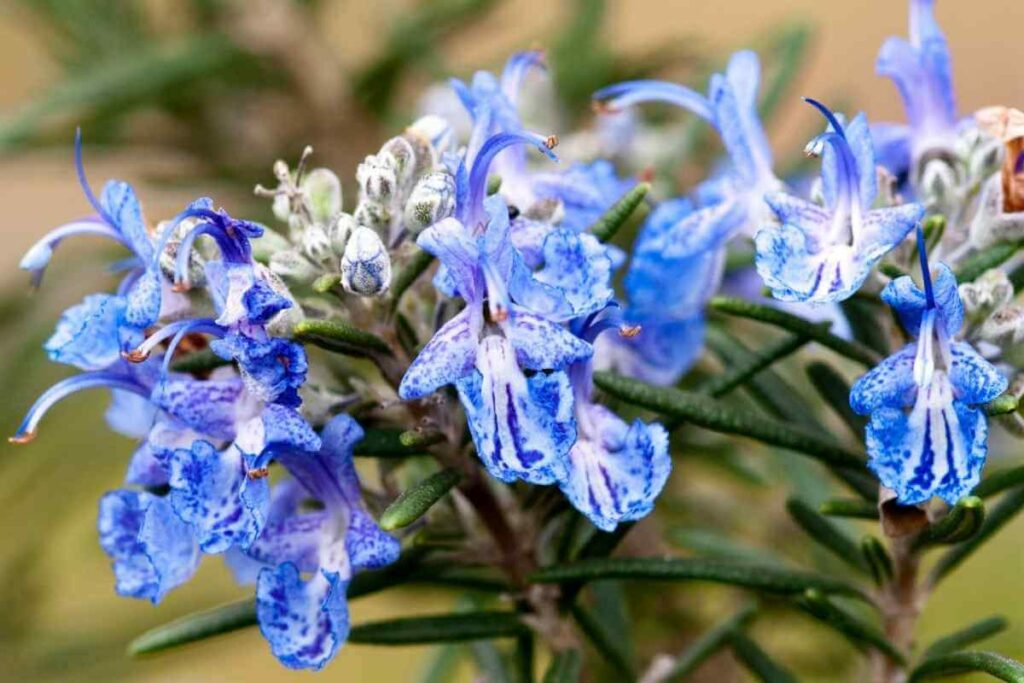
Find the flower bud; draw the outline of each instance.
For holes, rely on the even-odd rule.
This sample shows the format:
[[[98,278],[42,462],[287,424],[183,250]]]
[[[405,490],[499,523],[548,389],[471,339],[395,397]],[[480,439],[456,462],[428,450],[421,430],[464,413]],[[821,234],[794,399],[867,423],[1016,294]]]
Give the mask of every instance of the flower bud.
[[[323,226],[329,225],[337,214],[342,211],[342,190],[340,181],[335,173],[325,168],[316,168],[309,172],[302,181],[301,189],[305,196],[312,217],[315,222]]]
[[[318,223],[307,226],[301,236],[301,246],[303,254],[314,263],[325,263],[333,256],[333,252],[331,240],[326,230]]]
[[[391,211],[385,206],[379,203],[368,200],[362,200],[358,205],[353,215],[356,224],[369,227],[383,231],[389,228],[392,216]]]
[[[1009,303],[1013,298],[1013,286],[1005,272],[998,268],[987,271],[974,281],[959,285],[959,293],[963,303],[967,319],[974,325],[980,324],[987,319],[997,310]]]
[[[320,273],[319,269],[301,254],[294,250],[276,252],[271,255],[269,263],[271,271],[280,277],[300,283],[311,283]]]
[[[414,235],[438,221],[451,215],[455,207],[455,181],[452,175],[446,171],[434,171],[422,177],[415,186],[405,206],[404,217],[405,228]]]
[[[396,179],[396,191],[398,196],[404,195],[412,185],[418,169],[418,156],[417,151],[409,140],[401,136],[390,138],[381,148],[378,157],[389,159]],[[429,148],[424,141],[423,146]]]
[[[926,202],[932,205],[943,205],[953,200],[957,185],[956,172],[944,159],[935,158],[927,162],[924,167],[921,176],[920,184],[922,195]]]
[[[363,226],[358,226],[349,237],[341,262],[342,285],[347,291],[364,296],[380,296],[387,292],[390,285],[391,273],[391,264],[389,255],[377,233]]]
[[[982,326],[979,332],[980,339],[996,346],[1002,350],[1002,360],[1020,368],[1024,367],[1024,305],[1018,304],[1009,304],[999,309],[988,318]]]
[[[395,196],[397,181],[396,172],[393,159],[387,155],[380,154],[367,156],[357,169],[356,177],[359,185],[361,198],[378,203],[388,203]]]
[[[339,213],[329,225],[327,230],[327,234],[334,254],[339,257],[343,255],[348,239],[358,226],[357,222],[351,214],[343,213]]]

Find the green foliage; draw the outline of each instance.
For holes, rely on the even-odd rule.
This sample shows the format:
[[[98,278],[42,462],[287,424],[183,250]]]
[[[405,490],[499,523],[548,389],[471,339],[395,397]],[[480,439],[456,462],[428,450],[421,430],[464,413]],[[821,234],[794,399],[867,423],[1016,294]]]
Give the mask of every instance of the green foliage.
[[[385,341],[372,333],[359,329],[339,320],[310,320],[299,321],[293,328],[293,335],[297,340],[320,347],[333,352],[359,357],[391,356],[391,349]]]
[[[650,190],[650,184],[642,182],[633,187],[607,210],[590,229],[591,235],[603,242],[610,242],[631,217],[644,200]]]
[[[384,511],[379,520],[379,524],[383,530],[389,531],[408,526],[424,515],[429,509],[446,495],[461,479],[461,475],[456,471],[449,469],[443,469],[416,485],[409,488],[404,492]]]

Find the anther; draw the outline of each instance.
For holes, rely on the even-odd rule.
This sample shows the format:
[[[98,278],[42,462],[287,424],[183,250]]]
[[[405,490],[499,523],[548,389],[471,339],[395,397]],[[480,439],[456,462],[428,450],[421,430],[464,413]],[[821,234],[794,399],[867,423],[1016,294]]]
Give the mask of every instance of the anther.
[[[635,337],[641,333],[642,329],[642,325],[631,325],[625,324],[620,326],[618,332],[620,337],[629,339]]]
[[[19,445],[27,444],[36,438],[36,432],[25,432],[25,433],[18,435],[13,436],[8,438],[9,443]]]
[[[544,145],[550,150],[555,148],[558,144],[559,140],[557,135],[549,135],[545,140]]]
[[[254,480],[265,478],[269,476],[269,468],[267,467],[255,468],[257,469],[248,470],[247,475],[249,479]]]
[[[140,363],[149,358],[149,352],[138,349],[133,349],[133,350],[121,352],[121,357],[125,360],[132,363]]]

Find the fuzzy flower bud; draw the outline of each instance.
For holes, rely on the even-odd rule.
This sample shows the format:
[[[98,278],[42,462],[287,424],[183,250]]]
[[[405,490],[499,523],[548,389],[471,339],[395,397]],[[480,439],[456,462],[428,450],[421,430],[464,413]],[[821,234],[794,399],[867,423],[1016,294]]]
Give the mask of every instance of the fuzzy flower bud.
[[[333,253],[338,257],[342,256],[349,238],[359,225],[356,220],[351,214],[343,213],[339,213],[333,221],[327,226],[327,233]]]
[[[352,233],[346,246],[341,262],[342,285],[347,291],[364,296],[380,296],[387,292],[390,285],[391,273],[391,264],[389,255],[379,235],[369,228],[359,226]]]
[[[317,222],[306,227],[301,236],[301,248],[304,255],[314,263],[323,263],[329,260],[333,255],[332,242],[326,230]]]
[[[442,154],[450,149],[454,136],[453,126],[444,117],[433,115],[426,115],[416,120],[407,130],[410,134],[421,136],[427,140],[433,148],[436,154]]]
[[[963,303],[966,317],[972,325],[977,325],[983,322],[1013,299],[1013,286],[1005,272],[999,269],[993,269],[986,272],[974,281],[959,285],[959,293]]]
[[[424,229],[442,219],[452,215],[455,207],[455,181],[452,175],[446,171],[434,171],[422,177],[415,186],[405,206],[404,217],[405,228],[413,234],[417,234]]]
[[[309,172],[302,181],[301,189],[305,197],[312,219],[317,223],[324,226],[329,225],[342,210],[342,190],[340,181],[335,173],[325,168],[316,168]]]
[[[397,178],[393,160],[388,156],[380,154],[367,156],[364,161],[358,166],[356,176],[362,199],[384,204],[391,201],[396,192]]]
[[[269,266],[271,271],[276,275],[294,282],[305,283],[311,282],[321,273],[317,267],[301,254],[293,250],[275,252],[270,258]]]

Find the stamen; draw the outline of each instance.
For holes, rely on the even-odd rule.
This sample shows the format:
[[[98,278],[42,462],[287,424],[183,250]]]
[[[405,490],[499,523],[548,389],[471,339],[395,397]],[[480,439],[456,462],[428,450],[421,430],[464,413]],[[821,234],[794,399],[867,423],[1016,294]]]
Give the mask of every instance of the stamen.
[[[217,334],[222,334],[222,328],[211,319],[205,318],[199,318],[176,321],[168,324],[145,339],[136,349],[122,352],[122,357],[130,362],[137,363],[145,361],[159,344],[168,339],[179,336],[183,331],[186,335],[191,332],[205,332]],[[173,345],[168,351],[169,356],[173,350]]]
[[[304,175],[309,158],[313,155],[313,147],[310,145],[306,145],[302,152],[299,160],[297,163],[295,174],[295,182],[296,184],[300,183]]]
[[[247,471],[247,475],[249,479],[253,480],[257,480],[265,478],[269,476],[269,467],[261,467],[253,469]]]
[[[559,139],[557,135],[552,134],[546,138],[544,143],[548,150],[552,150],[558,145]]]
[[[637,336],[642,332],[642,325],[631,325],[625,324],[620,326],[618,332],[620,337],[627,338],[633,338]]]
[[[93,207],[102,219],[113,228],[118,228],[116,223],[104,209],[89,185],[84,168],[82,146],[82,139],[81,128],[76,128],[75,143],[75,161],[76,171],[80,185],[88,201]]]
[[[927,254],[927,247],[922,225],[918,223],[916,230],[917,243],[919,258],[927,305],[929,309],[934,309],[936,305],[934,297],[933,288]]]
[[[689,111],[701,117],[717,128],[714,112],[708,99],[695,91],[684,86],[663,81],[651,80],[638,80],[616,84],[599,90],[592,95],[594,101],[602,103],[597,106],[604,106],[604,111],[618,111],[637,104],[656,102],[669,104]]]
[[[17,432],[9,441],[14,444],[26,443],[34,438],[40,421],[50,408],[69,395],[86,389],[97,388],[106,388],[124,390],[148,398],[151,392],[137,381],[124,375],[105,371],[95,371],[82,373],[53,385],[40,396],[29,410]]]
[[[803,100],[818,110],[829,124],[832,130],[815,137],[805,148],[805,154],[812,156],[819,156],[823,153],[825,144],[830,145],[837,158],[837,195],[832,230],[833,234],[845,229],[847,215],[850,220],[849,225],[852,239],[856,242],[861,224],[861,203],[859,191],[860,179],[856,160],[846,138],[844,129],[832,111],[822,103],[812,98],[804,97]]]
[[[489,169],[496,156],[506,148],[517,145],[532,145],[551,159],[557,161],[557,157],[549,150],[557,143],[557,137],[553,136],[544,137],[531,133],[499,133],[488,138],[481,147],[474,160],[469,175],[469,195],[465,212],[461,217],[464,225],[473,226],[479,222],[483,214],[483,200],[486,195],[487,181]]]

